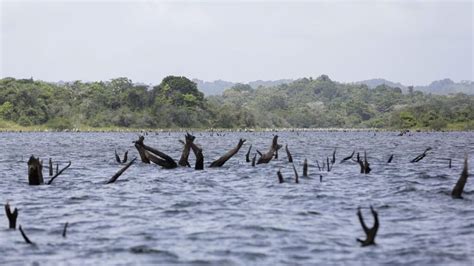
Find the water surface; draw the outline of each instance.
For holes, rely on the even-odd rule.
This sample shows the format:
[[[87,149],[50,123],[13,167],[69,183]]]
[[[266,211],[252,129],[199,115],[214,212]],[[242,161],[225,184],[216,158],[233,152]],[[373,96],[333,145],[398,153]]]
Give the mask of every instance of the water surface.
[[[36,246],[26,245],[18,232],[7,229],[8,222],[2,211],[0,222],[0,264],[121,264],[269,265],[274,264],[365,264],[472,265],[474,256],[474,181],[469,178],[462,201],[451,199],[450,193],[460,174],[465,153],[470,154],[470,165],[474,165],[474,133],[419,133],[400,137],[394,132],[278,132],[280,144],[288,144],[301,176],[304,157],[308,159],[310,177],[300,177],[300,184],[294,184],[292,167],[282,149],[278,159],[254,168],[244,160],[249,144],[263,152],[268,149],[273,133],[195,133],[197,143],[204,148],[205,166],[236,145],[240,137],[248,140],[239,153],[221,168],[196,171],[192,168],[162,169],[155,165],[136,163],[113,184],[104,184],[121,166],[114,161],[114,148],[120,153],[129,150],[129,159],[138,155],[131,141],[138,139],[138,133],[0,133],[0,204],[8,202],[19,209],[18,221]],[[51,185],[31,186],[27,184],[27,161],[31,153],[47,161],[50,157],[62,167],[71,159],[73,165]],[[379,213],[380,225],[376,246],[362,248],[355,239],[365,237],[356,215],[357,206],[361,206],[367,223],[372,226],[372,218],[368,209],[372,204]],[[167,153],[178,160],[182,149],[179,139],[184,139],[184,133],[149,133],[144,142]],[[360,174],[358,164],[338,162],[354,151],[366,151],[373,170],[369,175]],[[331,153],[337,148],[336,162],[331,172],[318,171],[316,160],[321,164]],[[429,146],[434,149],[419,163],[408,162]],[[278,185],[276,173],[280,168],[287,182]],[[67,239],[61,237],[64,222],[69,222]],[[390,154],[394,154],[393,163],[386,164]],[[452,168],[448,168],[446,158],[452,158]],[[45,180],[49,179],[45,166],[44,172]],[[190,161],[194,166],[194,157],[191,152]]]

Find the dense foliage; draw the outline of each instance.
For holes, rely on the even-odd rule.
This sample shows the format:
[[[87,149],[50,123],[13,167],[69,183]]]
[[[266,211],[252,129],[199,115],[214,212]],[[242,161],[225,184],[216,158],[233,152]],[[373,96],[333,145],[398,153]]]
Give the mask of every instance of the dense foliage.
[[[370,90],[366,85],[336,83],[324,75],[316,79],[306,78],[274,87],[262,87],[255,89],[248,85],[237,84],[227,90],[220,96],[205,97],[197,88],[196,84],[185,77],[167,76],[159,85],[152,87],[137,85],[127,78],[119,78],[106,82],[98,82],[84,83],[79,81],[62,84],[47,83],[30,79],[20,79],[6,78],[0,80],[0,119],[24,126],[42,125],[54,129],[65,129],[87,127],[177,128],[206,128],[210,127],[229,128],[296,127],[366,127],[385,128],[466,129],[474,129],[474,96],[459,94],[444,96],[424,94],[418,91],[410,91],[404,95],[400,89],[382,85]]]

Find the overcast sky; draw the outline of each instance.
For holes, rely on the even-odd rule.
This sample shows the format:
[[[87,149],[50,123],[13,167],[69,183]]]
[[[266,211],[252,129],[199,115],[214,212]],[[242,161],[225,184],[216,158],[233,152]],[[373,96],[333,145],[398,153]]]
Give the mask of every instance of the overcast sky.
[[[166,75],[179,75],[207,80],[222,79],[232,81],[272,80],[284,78],[315,77],[325,73],[334,80],[347,82],[375,78],[384,78],[410,85],[422,85],[438,79],[473,80],[474,1],[448,1],[428,2],[398,1],[290,2],[248,2],[236,1],[214,2],[106,1],[1,1],[1,64],[0,77],[33,78],[49,81],[102,80],[125,76],[136,82],[159,83]]]

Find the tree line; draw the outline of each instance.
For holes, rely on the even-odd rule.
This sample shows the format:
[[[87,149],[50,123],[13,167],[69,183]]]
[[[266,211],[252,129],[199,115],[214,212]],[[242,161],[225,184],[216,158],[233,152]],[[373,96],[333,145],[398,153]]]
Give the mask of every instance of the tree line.
[[[0,120],[26,127],[39,126],[60,130],[85,127],[102,128],[112,127],[133,128],[249,128],[291,127],[306,128],[327,128],[331,127],[352,128],[368,127],[386,129],[441,129],[474,130],[474,96],[459,93],[445,96],[428,94],[411,90],[404,94],[400,88],[381,85],[373,89],[361,84],[346,84],[333,81],[325,74],[317,78],[302,78],[288,84],[254,89],[248,85],[237,84],[226,90],[222,95],[205,97],[197,88],[196,84],[186,77],[168,76],[155,86],[135,84],[129,78],[119,78],[104,82],[85,82],[77,81],[60,84],[28,79],[4,78],[0,80]]]

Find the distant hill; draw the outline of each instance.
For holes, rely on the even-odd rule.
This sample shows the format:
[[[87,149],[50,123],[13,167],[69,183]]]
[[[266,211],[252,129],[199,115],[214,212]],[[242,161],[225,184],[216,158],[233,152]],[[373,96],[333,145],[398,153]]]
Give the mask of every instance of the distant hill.
[[[434,81],[428,85],[424,86],[414,86],[414,90],[421,91],[425,93],[429,93],[441,95],[447,95],[451,93],[458,93],[460,92],[472,95],[474,95],[474,81],[465,81],[455,82],[450,79],[446,78],[438,81]],[[355,84],[365,84],[372,89],[380,85],[386,85],[392,87],[400,87],[405,93],[408,89],[408,85],[404,85],[398,82],[394,82],[379,78],[377,79],[373,79],[355,82]]]
[[[401,88],[404,92],[406,88],[407,87],[402,84],[397,82],[394,82],[379,78],[375,79],[366,80],[355,82],[355,84],[364,84],[368,86],[369,88],[373,89],[380,85],[386,85],[394,88],[397,87]]]
[[[203,92],[206,96],[213,95],[220,95],[226,89],[230,88],[239,83],[233,82],[218,80],[210,82],[197,79],[191,80],[196,83],[199,90]],[[251,87],[255,89],[261,86],[264,87],[272,87],[277,86],[283,84],[292,82],[294,80],[288,79],[279,79],[281,80],[269,81],[258,80],[256,81],[252,81],[248,83],[242,83],[247,84],[251,86]]]

